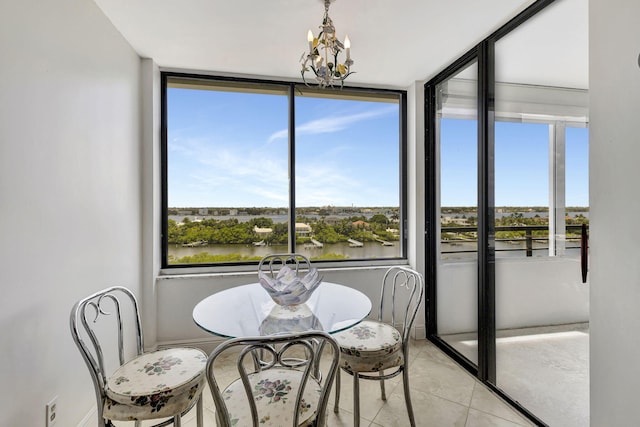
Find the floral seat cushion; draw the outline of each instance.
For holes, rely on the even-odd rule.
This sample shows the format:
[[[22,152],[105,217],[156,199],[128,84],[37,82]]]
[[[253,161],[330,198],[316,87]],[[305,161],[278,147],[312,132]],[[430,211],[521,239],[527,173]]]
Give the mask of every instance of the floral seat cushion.
[[[341,354],[340,365],[351,372],[375,372],[403,364],[404,358],[400,331],[391,326],[377,321],[366,320],[351,328],[333,335],[340,347]]]
[[[252,387],[254,400],[256,404],[260,425],[279,427],[292,425],[294,412],[294,407],[302,376],[300,371],[289,369],[279,369],[276,368],[248,375]],[[251,413],[242,381],[238,379],[229,385],[222,393],[233,426],[253,426]],[[311,426],[315,418],[315,414],[321,391],[321,386],[314,378],[309,377],[299,410],[299,426]]]
[[[173,348],[143,354],[119,367],[107,381],[107,386],[104,413],[105,418],[115,420],[140,420],[168,416],[183,411],[189,407],[193,398],[198,396],[201,391],[205,381],[204,370],[206,365],[207,357],[201,350],[193,348]]]

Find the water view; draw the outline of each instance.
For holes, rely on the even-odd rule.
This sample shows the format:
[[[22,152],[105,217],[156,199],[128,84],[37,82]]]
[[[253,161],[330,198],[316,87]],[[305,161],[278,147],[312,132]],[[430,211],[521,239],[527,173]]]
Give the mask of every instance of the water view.
[[[288,224],[289,216],[284,208],[250,208],[246,209],[224,208],[172,208],[169,213],[168,232],[168,264],[205,264],[227,262],[251,262],[273,253],[287,253],[290,228]],[[402,257],[402,252],[397,208],[382,207],[352,208],[298,208],[295,226],[296,250],[313,260],[364,259],[388,259]],[[543,207],[502,207],[496,209],[496,257],[549,257],[549,225],[548,210]],[[477,220],[475,207],[443,208],[441,216],[441,237],[440,252],[442,260],[471,259],[477,257]],[[558,254],[573,256],[579,253],[581,224],[588,224],[588,207],[567,208],[566,221],[566,235],[555,237],[554,247]]]
[[[397,244],[393,246],[385,246],[377,242],[373,243],[365,243],[360,247],[353,247],[348,243],[324,244],[322,248],[311,248],[302,246],[296,249],[296,252],[301,253],[311,259],[316,259],[333,254],[341,255],[347,259],[358,259],[389,258],[398,257],[399,251]],[[208,252],[212,254],[241,254],[251,258],[259,259],[269,254],[276,253],[288,253],[287,245],[267,245],[261,246],[241,244],[213,244],[199,247],[184,247],[180,245],[169,245],[169,255],[178,259],[188,256],[192,256],[202,252]]]
[[[399,207],[370,207],[366,208],[345,207],[297,208],[295,224],[291,228],[286,208],[170,208],[167,231],[168,264],[200,264],[255,261],[270,253],[284,253],[291,252],[288,246],[290,233],[295,233],[296,251],[316,260],[394,258],[402,257],[399,223]]]

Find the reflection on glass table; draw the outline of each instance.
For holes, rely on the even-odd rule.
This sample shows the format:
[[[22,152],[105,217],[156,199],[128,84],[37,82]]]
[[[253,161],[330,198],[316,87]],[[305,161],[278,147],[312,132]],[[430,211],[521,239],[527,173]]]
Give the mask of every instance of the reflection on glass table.
[[[196,324],[205,330],[219,336],[232,338],[317,330],[333,333],[349,328],[364,319],[371,312],[371,300],[358,290],[339,284],[322,282],[306,303],[292,306],[278,306],[259,283],[255,283],[236,287],[218,292],[202,300],[194,307],[193,318]]]
[[[286,306],[275,305],[269,314],[261,323],[259,329],[260,335],[269,335],[282,333],[283,331],[290,332],[303,332],[313,330],[324,330],[318,318],[313,313],[307,304],[303,303],[298,305]]]

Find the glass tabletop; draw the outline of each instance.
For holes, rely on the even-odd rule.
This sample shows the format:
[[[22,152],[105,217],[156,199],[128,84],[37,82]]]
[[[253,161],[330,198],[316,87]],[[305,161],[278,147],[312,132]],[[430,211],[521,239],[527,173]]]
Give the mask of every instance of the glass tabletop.
[[[309,330],[320,330],[330,333],[334,333],[349,328],[364,319],[371,312],[371,300],[358,290],[339,284],[322,282],[306,303],[292,306],[280,306],[275,303],[259,283],[255,283],[236,287],[216,293],[204,299],[194,307],[193,316],[195,323],[203,329],[216,335],[228,338],[266,335],[289,332],[301,332]]]

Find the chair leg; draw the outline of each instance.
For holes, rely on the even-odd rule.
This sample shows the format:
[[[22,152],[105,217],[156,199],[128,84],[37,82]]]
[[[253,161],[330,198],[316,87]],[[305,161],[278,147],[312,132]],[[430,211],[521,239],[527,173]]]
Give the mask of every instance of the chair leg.
[[[342,369],[338,368],[336,373],[335,384],[335,398],[334,409],[334,413],[338,413],[339,411],[339,402],[341,386],[340,378],[341,376],[341,370]]]
[[[383,379],[380,379],[379,382],[380,382],[381,394],[381,398],[384,402],[385,401],[387,400],[386,396],[385,387],[385,383]],[[384,374],[384,372],[383,371],[379,371],[379,375],[382,377]]]
[[[354,405],[353,409],[354,411],[354,427],[359,427],[360,419],[359,411],[360,413],[359,400],[359,377],[357,372],[354,372],[353,375],[354,381],[353,379]]]
[[[415,420],[412,405],[410,394],[409,385],[409,375],[405,365],[403,369],[403,376],[402,376],[404,391],[406,405],[410,423],[410,427],[415,427]]]
[[[325,344],[325,340],[318,344],[317,340],[312,340],[313,350],[317,356],[321,356],[323,353]],[[322,381],[322,373],[320,370],[320,365],[321,357],[315,357],[314,371],[314,375],[316,379],[320,382]]]
[[[203,397],[202,393],[201,393],[196,404],[196,407],[197,427],[204,427],[203,418]]]

